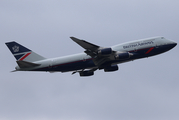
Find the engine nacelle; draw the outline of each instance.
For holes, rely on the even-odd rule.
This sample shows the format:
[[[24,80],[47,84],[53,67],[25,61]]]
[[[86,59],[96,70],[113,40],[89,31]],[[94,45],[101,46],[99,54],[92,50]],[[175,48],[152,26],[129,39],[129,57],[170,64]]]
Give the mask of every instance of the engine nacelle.
[[[106,72],[110,72],[117,71],[118,70],[118,66],[117,65],[113,65],[111,66],[105,67],[104,70]]]
[[[121,60],[130,58],[132,55],[131,53],[127,52],[122,52],[120,53],[116,53],[115,58],[117,60]]]
[[[94,71],[83,71],[79,72],[80,76],[90,76],[94,75]]]
[[[103,55],[107,55],[112,53],[112,49],[110,48],[105,48],[98,50],[98,54]]]

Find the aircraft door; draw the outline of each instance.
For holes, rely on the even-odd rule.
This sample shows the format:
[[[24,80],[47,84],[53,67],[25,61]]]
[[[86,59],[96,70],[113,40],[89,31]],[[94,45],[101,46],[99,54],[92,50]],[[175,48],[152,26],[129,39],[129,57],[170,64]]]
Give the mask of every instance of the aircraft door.
[[[51,69],[53,65],[54,60],[50,60],[49,65],[50,70]]]
[[[159,48],[159,46],[160,45],[156,44],[155,48]]]
[[[134,52],[137,52],[137,48],[134,48]]]
[[[86,60],[85,56],[84,58],[83,56],[83,62],[87,61]]]

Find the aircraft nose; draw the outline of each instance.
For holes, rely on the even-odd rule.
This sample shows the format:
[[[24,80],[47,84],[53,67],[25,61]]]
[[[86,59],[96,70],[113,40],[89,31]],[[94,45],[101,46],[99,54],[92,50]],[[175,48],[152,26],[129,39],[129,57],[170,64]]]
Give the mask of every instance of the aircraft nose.
[[[178,44],[175,42],[173,42],[170,44],[171,48],[173,48]]]
[[[173,46],[174,47],[178,44],[175,42],[172,44]]]
[[[175,41],[166,39],[166,42],[169,43],[167,44],[171,46],[171,48],[174,48],[177,44]]]

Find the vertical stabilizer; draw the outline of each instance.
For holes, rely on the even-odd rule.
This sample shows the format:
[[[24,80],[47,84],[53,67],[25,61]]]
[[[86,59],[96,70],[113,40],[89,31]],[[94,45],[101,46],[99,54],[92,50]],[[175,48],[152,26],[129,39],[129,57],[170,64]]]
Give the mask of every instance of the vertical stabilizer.
[[[22,61],[33,62],[45,59],[45,58],[40,55],[39,55],[31,50],[21,45],[16,42],[12,41],[14,42],[9,42],[5,43],[9,49],[16,59],[18,61]]]

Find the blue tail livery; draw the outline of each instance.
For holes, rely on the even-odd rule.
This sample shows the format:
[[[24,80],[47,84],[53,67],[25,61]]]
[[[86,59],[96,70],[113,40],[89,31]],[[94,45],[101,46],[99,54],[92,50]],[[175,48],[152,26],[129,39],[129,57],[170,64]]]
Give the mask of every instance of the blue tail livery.
[[[41,60],[44,60],[45,58],[37,54],[31,50],[23,46],[18,43],[13,41],[14,42],[9,42],[5,43],[9,49],[16,59],[18,61],[22,61],[33,62]]]

